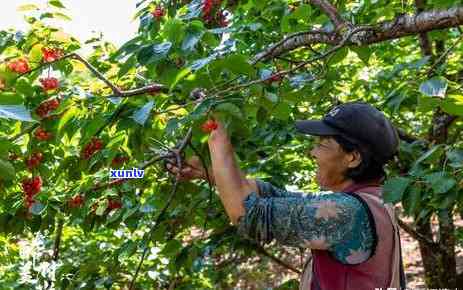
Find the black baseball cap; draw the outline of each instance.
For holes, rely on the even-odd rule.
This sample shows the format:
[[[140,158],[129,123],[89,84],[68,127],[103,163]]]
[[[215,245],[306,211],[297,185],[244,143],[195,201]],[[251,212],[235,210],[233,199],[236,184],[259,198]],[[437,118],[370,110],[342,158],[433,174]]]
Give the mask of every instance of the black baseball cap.
[[[297,120],[295,124],[296,130],[301,133],[318,136],[332,136],[337,135],[342,137],[355,144],[363,144],[369,146],[379,161],[384,162],[389,160],[397,153],[399,144],[399,138],[396,130],[389,120],[385,117],[383,113],[369,104],[362,102],[349,102],[337,106],[333,108],[320,120]]]

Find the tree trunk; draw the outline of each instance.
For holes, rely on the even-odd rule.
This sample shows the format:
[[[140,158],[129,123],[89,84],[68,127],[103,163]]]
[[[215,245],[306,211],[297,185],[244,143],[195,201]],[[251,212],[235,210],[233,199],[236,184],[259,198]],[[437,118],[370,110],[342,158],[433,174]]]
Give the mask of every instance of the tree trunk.
[[[424,269],[425,277],[425,281],[426,287],[431,288],[439,288],[440,286],[439,267],[435,266],[439,264],[438,261],[438,254],[434,251],[426,244],[420,241],[418,241]],[[417,222],[416,231],[431,240],[433,239],[431,228],[430,218],[421,220],[418,224]]]

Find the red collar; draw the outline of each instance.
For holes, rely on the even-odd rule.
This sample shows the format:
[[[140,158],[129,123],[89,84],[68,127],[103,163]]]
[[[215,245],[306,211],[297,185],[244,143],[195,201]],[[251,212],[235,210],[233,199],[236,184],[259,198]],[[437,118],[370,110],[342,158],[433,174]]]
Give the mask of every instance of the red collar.
[[[369,181],[367,182],[353,183],[352,185],[348,186],[341,191],[351,193],[363,188],[370,187],[380,187],[381,185],[381,179],[378,179],[376,180]]]

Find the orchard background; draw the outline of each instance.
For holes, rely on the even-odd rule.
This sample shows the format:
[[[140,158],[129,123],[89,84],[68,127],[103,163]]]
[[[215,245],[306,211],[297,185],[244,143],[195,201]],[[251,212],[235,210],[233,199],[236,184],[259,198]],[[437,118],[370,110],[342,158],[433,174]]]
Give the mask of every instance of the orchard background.
[[[279,187],[292,186],[302,191],[317,191],[312,178],[314,165],[306,153],[312,141],[294,133],[293,120],[322,116],[329,108],[344,101],[363,100],[383,110],[400,130],[401,142],[400,154],[388,167],[389,177],[384,186],[385,199],[398,205],[402,230],[417,242],[423,271],[418,279],[429,288],[463,287],[463,275],[457,265],[458,252],[463,242],[463,229],[460,221],[463,214],[463,146],[462,41],[463,1],[434,0],[292,1],[273,0],[223,1],[218,0],[170,1],[138,1],[135,16],[140,22],[137,35],[118,48],[99,37],[85,41],[93,49],[86,58],[76,53],[83,44],[66,32],[46,24],[48,19],[70,20],[60,0],[50,0],[46,6],[26,5],[20,7],[29,26],[28,31],[0,30],[0,289],[297,289],[298,274],[309,250],[257,244],[236,235],[214,190],[207,181],[179,182],[164,169],[166,159],[181,166],[186,158],[197,154],[207,167],[209,160],[205,123],[213,112],[224,121],[231,136],[241,168],[250,176],[263,179]],[[145,168],[143,179],[109,180],[109,168]]]

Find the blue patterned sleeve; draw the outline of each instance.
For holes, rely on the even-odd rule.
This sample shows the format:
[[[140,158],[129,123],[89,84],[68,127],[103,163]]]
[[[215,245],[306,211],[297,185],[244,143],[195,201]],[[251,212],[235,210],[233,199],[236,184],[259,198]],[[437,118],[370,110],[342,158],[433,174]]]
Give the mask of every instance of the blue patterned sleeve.
[[[355,198],[343,193],[334,193],[317,195],[290,197],[262,197],[253,192],[244,200],[245,214],[239,220],[237,226],[240,235],[264,244],[274,240],[283,245],[316,249],[329,250],[340,262],[348,264],[355,264],[365,261],[370,255],[373,245],[373,235],[366,210],[362,204]]]
[[[279,188],[275,186],[268,182],[258,179],[256,179],[256,183],[259,191],[259,196],[264,197],[301,197],[305,194],[301,192],[294,192]]]

